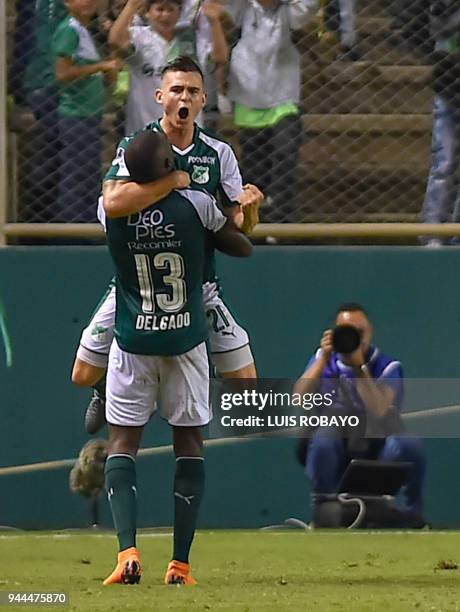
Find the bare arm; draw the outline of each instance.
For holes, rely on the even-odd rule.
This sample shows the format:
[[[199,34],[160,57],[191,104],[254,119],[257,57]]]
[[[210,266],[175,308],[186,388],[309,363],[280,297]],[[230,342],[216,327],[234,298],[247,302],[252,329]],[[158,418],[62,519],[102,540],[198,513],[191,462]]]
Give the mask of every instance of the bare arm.
[[[347,357],[346,363],[355,369],[357,377],[356,386],[358,392],[367,410],[378,417],[383,417],[388,413],[392,406],[395,398],[395,391],[389,386],[373,378],[371,372],[365,364],[366,362],[361,346],[358,349]]]
[[[364,404],[368,410],[378,417],[384,417],[390,410],[393,405],[395,397],[395,391],[387,385],[375,381],[366,367],[359,371],[357,383],[357,390]]]
[[[221,17],[224,12],[224,7],[218,2],[211,0],[207,0],[203,6],[203,13],[208,19],[210,26],[212,41],[212,46],[211,57],[214,63],[219,64],[223,64],[228,61],[229,51],[227,42],[222,24]]]
[[[141,211],[164,198],[174,189],[179,189],[188,187],[190,183],[189,175],[185,172],[181,171],[175,171],[170,174],[156,181],[143,184],[139,184],[132,181],[106,181],[103,186],[104,208],[106,213],[109,218],[113,218],[124,217]]]
[[[298,393],[300,395],[316,392],[319,386],[322,375],[329,359],[333,349],[332,344],[332,329],[326,329],[321,340],[321,352],[314,362],[297,381],[293,389],[294,393]]]
[[[215,233],[213,237],[213,242],[215,247],[222,252],[228,255],[236,257],[248,257],[251,255],[253,248],[252,244],[248,238],[241,232],[229,217],[222,229]]]
[[[243,215],[243,220],[240,227],[245,234],[250,235],[255,227],[259,222],[259,209],[264,199],[264,195],[257,186],[248,183],[244,185],[242,193],[239,198],[240,208]]]
[[[58,57],[56,61],[56,77],[58,81],[72,81],[82,79],[98,73],[106,73],[117,72],[121,66],[120,60],[116,59],[109,60],[86,65],[76,65],[70,57]]]
[[[109,33],[109,43],[119,50],[127,51],[130,47],[129,26],[131,25],[134,15],[143,9],[144,4],[143,0],[129,0],[115,21]]]

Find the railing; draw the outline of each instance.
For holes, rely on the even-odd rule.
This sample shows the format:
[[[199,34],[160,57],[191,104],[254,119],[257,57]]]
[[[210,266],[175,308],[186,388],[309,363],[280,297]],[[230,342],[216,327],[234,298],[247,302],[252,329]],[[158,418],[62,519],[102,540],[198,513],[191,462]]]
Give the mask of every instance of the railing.
[[[453,223],[439,224],[404,223],[328,223],[320,224],[314,223],[294,224],[260,223],[255,228],[251,236],[254,240],[260,240],[273,238],[283,240],[298,240],[341,239],[345,240],[358,239],[385,239],[389,240],[416,239],[423,236],[438,237],[460,237],[460,224]],[[103,228],[99,224],[27,223],[10,223],[3,226],[4,240],[23,238],[67,238],[72,239],[76,238],[89,239],[104,238]]]
[[[429,173],[433,93],[431,88],[432,72],[429,53],[424,53],[418,41],[428,35],[423,29],[407,34],[411,21],[418,24],[417,0],[390,3],[385,0],[356,0],[357,58],[344,57],[339,52],[340,32],[319,39],[318,34],[328,24],[323,13],[295,33],[296,44],[301,56],[301,99],[299,128],[305,137],[297,152],[298,171],[281,197],[267,178],[271,174],[282,179],[291,162],[279,158],[277,167],[266,171],[262,158],[257,182],[269,197],[261,212],[261,223],[252,234],[256,240],[273,239],[299,241],[364,240],[407,241],[414,245],[420,237],[460,237],[460,226],[452,223],[436,225],[419,223]],[[26,100],[7,110],[7,58],[13,59],[12,35],[14,30],[14,0],[4,0],[0,5],[0,245],[36,238],[100,239],[103,231],[97,225],[80,221],[94,221],[95,198],[84,200],[85,211],[80,215],[66,212],[65,218],[54,212],[54,192],[60,178],[57,168],[40,186],[34,183],[33,173],[41,159],[46,165],[49,155],[42,142],[32,108]],[[102,172],[109,165],[119,138],[118,110],[112,99],[104,118]],[[239,157],[242,151],[241,131],[235,127],[234,117],[229,114],[220,116],[219,130],[230,140]],[[390,5],[399,6],[399,12],[390,9]],[[328,3],[320,2],[323,12]],[[240,156],[243,175],[246,169]]]

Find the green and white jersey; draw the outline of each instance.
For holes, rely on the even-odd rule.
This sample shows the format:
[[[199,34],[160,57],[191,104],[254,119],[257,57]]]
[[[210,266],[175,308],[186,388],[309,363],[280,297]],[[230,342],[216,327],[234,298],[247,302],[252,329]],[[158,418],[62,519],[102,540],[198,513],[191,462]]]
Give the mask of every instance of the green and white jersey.
[[[191,178],[190,188],[203,190],[214,196],[222,208],[235,205],[242,191],[242,179],[237,160],[232,148],[229,144],[196,125],[192,144],[184,150],[172,146],[175,156],[176,169],[188,172]],[[106,175],[104,180],[129,180],[130,176],[124,160],[124,152],[133,136],[123,138],[118,146],[117,153]],[[213,247],[208,243],[204,278],[204,282],[216,282],[215,263],[215,255]],[[146,126],[144,130],[163,131],[158,120]]]
[[[53,36],[59,24],[67,15],[67,11],[65,7],[64,0],[35,0],[34,19],[34,29],[35,39],[31,56],[26,68],[24,76],[24,85],[27,90],[31,91],[52,86],[56,84],[55,72],[55,58],[53,53],[52,44]]]
[[[182,190],[173,192],[164,199],[141,212],[126,217],[106,220],[108,246],[116,268],[116,305],[115,336],[120,347],[125,351],[136,354],[170,356],[183,354],[207,339],[208,325],[203,307],[202,290],[203,269],[205,262],[205,248],[208,231],[215,232],[222,228],[226,220],[210,195],[199,191]]]
[[[88,117],[102,115],[106,101],[104,81],[102,73],[98,73],[87,77],[60,84],[59,97],[59,112],[62,116],[83,118]],[[69,16],[60,23],[54,35],[53,42],[53,49],[55,57],[70,57],[76,65],[85,65],[98,63],[101,59],[89,30],[74,17]]]

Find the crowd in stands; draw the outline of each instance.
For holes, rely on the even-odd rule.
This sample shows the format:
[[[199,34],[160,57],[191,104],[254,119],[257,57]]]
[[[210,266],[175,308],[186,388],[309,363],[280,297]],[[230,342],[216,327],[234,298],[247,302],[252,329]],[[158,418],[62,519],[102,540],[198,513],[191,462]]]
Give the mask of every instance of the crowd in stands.
[[[199,62],[204,74],[209,99],[199,124],[218,130],[221,114],[231,114],[237,133],[238,154],[245,181],[257,184],[267,195],[261,218],[272,221],[297,221],[298,163],[303,131],[301,99],[301,56],[295,41],[295,32],[300,31],[322,11],[319,27],[333,35],[339,43],[338,60],[355,61],[361,58],[356,22],[356,0],[117,0],[106,0],[101,5],[90,0],[16,0],[16,26],[10,86],[17,103],[29,107],[35,118],[34,143],[29,161],[27,200],[21,211],[21,221],[95,222],[95,207],[103,171],[104,115],[108,110],[114,118],[110,138],[113,143],[159,117],[161,108],[154,99],[161,69],[170,60],[180,55],[189,55]],[[436,176],[444,171],[449,175],[444,182],[449,193],[455,191],[450,185],[457,166],[457,129],[450,128],[450,122],[456,124],[457,112],[443,94],[437,93],[434,116],[434,147],[439,153],[434,161],[423,211],[425,220],[448,220],[452,203],[438,205]],[[387,9],[403,38],[402,43],[430,55],[435,39],[439,49],[455,50],[458,30],[448,37],[434,36],[430,29],[430,8],[435,11],[449,10],[454,0],[412,0],[408,2],[392,0]]]
[[[98,14],[94,2],[87,0],[37,0],[31,13],[30,2],[17,2],[15,82],[13,86],[17,101],[28,105],[35,116],[36,142],[32,153],[29,196],[22,221],[90,222],[95,220],[95,203],[100,188],[103,144],[103,116],[108,109],[116,114],[117,138],[141,128],[161,115],[161,108],[155,100],[161,68],[177,55],[189,55],[198,61],[205,76],[208,102],[199,123],[215,129],[220,111],[233,111],[235,124],[239,130],[240,159],[245,181],[258,183],[267,193],[271,208],[276,212],[279,202],[289,201],[295,213],[296,170],[302,131],[300,116],[300,54],[292,40],[291,32],[302,28],[317,12],[319,0],[294,0],[284,3],[277,0],[183,0],[110,0]],[[234,47],[230,54],[230,39]]]

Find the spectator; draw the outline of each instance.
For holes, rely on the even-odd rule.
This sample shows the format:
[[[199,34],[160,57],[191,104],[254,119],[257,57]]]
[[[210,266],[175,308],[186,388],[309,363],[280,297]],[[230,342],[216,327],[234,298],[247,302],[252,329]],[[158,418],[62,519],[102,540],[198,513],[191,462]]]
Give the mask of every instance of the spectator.
[[[228,58],[228,48],[227,48],[224,62],[207,61],[202,67],[202,71],[204,76],[207,99],[203,113],[203,122],[206,127],[217,131],[218,127],[219,110],[218,96],[220,73],[225,71],[226,65]],[[180,18],[177,24],[177,29],[192,28],[196,29],[196,37],[201,40],[203,45],[206,44],[208,49],[206,56],[212,58],[213,39],[210,21],[206,16],[202,0],[183,0]],[[222,15],[219,20],[222,24]],[[225,35],[225,22],[223,25]],[[220,0],[215,1],[220,4]],[[223,14],[223,19],[227,16]]]
[[[130,87],[130,76],[128,67],[125,64],[122,69],[118,74],[116,84],[112,93],[111,100],[114,112],[114,119],[115,139],[117,143],[125,136],[125,126],[126,116],[125,109]],[[100,13],[98,21],[100,37],[105,49],[109,52],[109,35],[114,23],[126,5],[127,0],[109,0],[106,10]],[[133,25],[146,25],[144,18],[144,13],[135,15],[133,21]]]
[[[204,3],[201,10],[208,21],[212,42],[211,47],[207,38],[199,35],[193,27],[177,28],[181,10],[181,0],[148,0],[147,18],[149,22],[148,26],[131,26],[134,15],[143,7],[143,0],[129,0],[110,31],[109,41],[118,49],[130,54],[126,58],[130,69],[131,83],[127,106],[126,134],[130,134],[162,116],[162,107],[155,99],[155,92],[160,86],[161,70],[167,62],[181,55],[185,55],[194,58],[205,71],[211,61],[216,64],[227,62],[228,49],[220,19],[224,9],[219,3],[209,0]]]
[[[442,72],[435,81],[436,96],[434,100],[432,138],[432,160],[422,212],[423,222],[428,223],[460,222],[460,191],[458,183],[458,175],[460,163],[460,98],[457,94],[457,84],[460,73],[460,8],[451,0],[436,2],[436,10],[432,22],[433,34],[436,38],[436,50],[447,52],[435,69],[435,73]],[[431,237],[422,241],[428,246],[435,247],[443,245],[442,239]]]
[[[378,348],[372,345],[373,327],[364,307],[352,302],[338,307],[335,325],[348,325],[357,328],[362,341],[355,351],[347,354],[338,354],[333,347],[333,330],[327,329],[323,334],[320,348],[310,360],[305,371],[295,385],[295,392],[302,394],[310,392],[331,393],[334,399],[330,411],[346,413],[352,410],[354,414],[361,414],[378,424],[390,420],[392,412],[400,410],[403,397],[403,374],[400,362],[380,352]],[[319,427],[310,441],[306,463],[307,473],[312,482],[314,507],[320,504],[322,495],[336,493],[341,478],[350,460],[355,458],[413,462],[413,468],[405,492],[406,505],[405,509],[419,516],[423,510],[423,486],[425,471],[425,460],[420,441],[414,438],[393,436],[355,440],[333,436],[328,429]]]
[[[26,101],[23,88],[23,83],[24,73],[31,58],[35,41],[35,13],[38,8],[38,4],[32,5],[29,0],[16,0],[15,7],[15,18],[13,48],[13,55],[8,77],[9,77],[8,90],[14,97],[15,103],[22,104]]]
[[[60,84],[59,95],[59,131],[61,143],[57,216],[57,220],[64,222],[88,222],[95,221],[94,205],[100,191],[102,139],[101,124],[106,99],[105,92],[104,74],[110,79],[114,80],[121,66],[120,60],[115,59],[102,61],[88,27],[96,12],[96,6],[93,0],[65,0],[70,15],[58,26],[53,42],[56,59],[56,77]]]
[[[291,39],[291,32],[304,26],[314,14],[317,6],[317,0],[290,0],[283,2],[276,0],[233,0],[227,7],[237,27],[241,28],[241,35],[231,55],[229,78],[229,97],[235,103],[234,114],[235,123],[240,129],[241,165],[245,182],[256,182],[268,196],[267,201],[274,209],[266,214],[267,220],[293,220],[298,186],[297,165],[303,129],[299,108],[301,75],[300,70],[300,56]]]
[[[27,101],[34,115],[36,122],[30,162],[30,173],[28,177],[30,182],[25,215],[22,220],[43,222],[52,220],[53,209],[57,199],[57,179],[59,164],[59,156],[58,97],[54,66],[54,58],[52,48],[52,39],[57,26],[68,15],[63,0],[36,0],[32,22],[34,35],[31,52],[27,54],[28,60],[24,73],[23,86]]]
[[[356,0],[327,0],[325,11],[325,24],[328,30],[339,34],[340,42],[340,54],[337,58],[341,60],[354,61],[361,59],[356,49],[357,36],[356,27],[356,17],[355,8]]]

